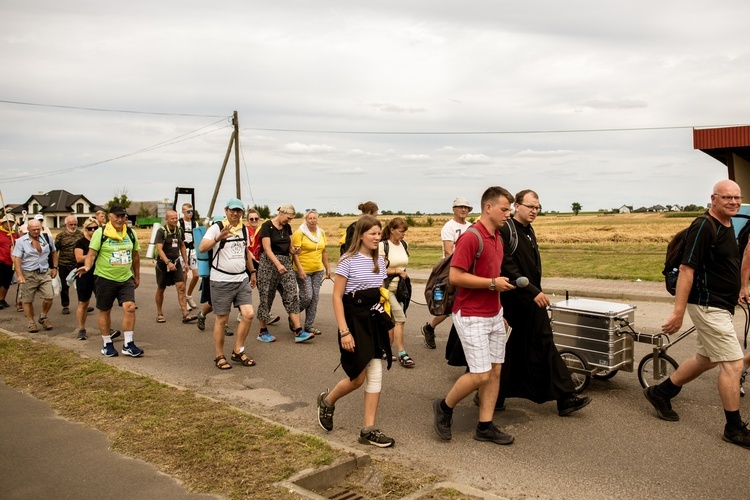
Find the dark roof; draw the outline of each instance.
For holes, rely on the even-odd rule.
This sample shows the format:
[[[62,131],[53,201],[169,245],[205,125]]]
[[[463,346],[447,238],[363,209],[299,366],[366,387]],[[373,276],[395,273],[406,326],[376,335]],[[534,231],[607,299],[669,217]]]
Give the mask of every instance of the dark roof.
[[[13,208],[12,212],[17,213],[21,213],[24,209],[28,211],[33,199],[41,205],[40,212],[74,212],[72,205],[76,200],[82,198],[94,207],[92,211],[102,207],[93,204],[86,196],[79,194],[73,194],[64,190],[55,190],[42,194],[31,195],[26,202]]]

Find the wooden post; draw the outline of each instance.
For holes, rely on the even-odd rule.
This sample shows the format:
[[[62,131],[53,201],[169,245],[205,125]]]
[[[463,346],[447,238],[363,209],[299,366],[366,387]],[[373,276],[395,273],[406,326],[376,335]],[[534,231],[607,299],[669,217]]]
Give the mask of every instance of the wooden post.
[[[239,137],[239,128],[238,113],[234,110],[233,117],[234,132],[235,162],[235,171],[236,193],[236,198],[241,199],[241,192],[240,169],[240,160],[239,156],[240,152]]]

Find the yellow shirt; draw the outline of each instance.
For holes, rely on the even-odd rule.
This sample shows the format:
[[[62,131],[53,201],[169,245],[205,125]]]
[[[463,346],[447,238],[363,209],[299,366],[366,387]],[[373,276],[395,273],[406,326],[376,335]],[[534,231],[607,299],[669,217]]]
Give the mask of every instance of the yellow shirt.
[[[324,231],[320,230],[320,237],[317,243],[304,234],[299,228],[293,233],[292,240],[293,247],[302,247],[299,256],[300,263],[305,273],[314,273],[325,269],[322,258],[323,252],[327,243]]]

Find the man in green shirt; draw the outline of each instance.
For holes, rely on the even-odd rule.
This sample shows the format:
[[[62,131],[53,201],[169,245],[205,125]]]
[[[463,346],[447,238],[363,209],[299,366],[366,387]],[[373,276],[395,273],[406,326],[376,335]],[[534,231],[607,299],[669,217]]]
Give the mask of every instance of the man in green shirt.
[[[115,298],[123,309],[122,329],[124,336],[123,354],[135,357],[141,356],[144,352],[133,342],[135,318],[135,291],[140,281],[139,244],[134,232],[126,227],[126,208],[119,203],[110,207],[109,222],[94,232],[84,266],[78,269],[78,275],[83,275],[95,266],[94,270],[96,295],[96,306],[99,311],[98,323],[104,345],[101,351],[103,355],[110,357],[117,356],[118,352],[114,349],[110,335],[111,311]]]

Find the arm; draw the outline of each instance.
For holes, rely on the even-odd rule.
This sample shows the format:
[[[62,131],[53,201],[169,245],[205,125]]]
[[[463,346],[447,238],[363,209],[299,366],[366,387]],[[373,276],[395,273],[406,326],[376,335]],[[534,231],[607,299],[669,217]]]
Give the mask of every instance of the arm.
[[[88,254],[86,256],[83,266],[78,269],[76,273],[79,277],[87,273],[92,267],[98,254],[96,250],[89,248]]]
[[[452,254],[454,250],[455,245],[454,241],[450,240],[443,240],[442,243],[443,248],[443,252],[446,257]]]
[[[510,283],[507,277],[488,278],[477,276],[457,267],[450,267],[449,278],[450,284],[460,288],[475,289],[489,289],[491,283],[493,279],[495,280],[496,290],[502,292],[515,289],[515,286]]]
[[[286,268],[281,264],[272,251],[271,246],[271,242],[270,237],[263,237],[261,240],[261,244],[266,255],[275,267],[280,274],[284,274],[286,272]]]
[[[246,248],[246,268],[250,274],[250,282],[251,288],[255,288],[257,281],[257,272],[254,266],[253,255],[248,241]]]
[[[750,303],[750,292],[748,289],[750,285],[750,243],[745,248],[742,258],[741,278],[740,301],[744,303]]]
[[[12,258],[16,275],[17,281],[20,284],[24,284],[25,280],[22,273],[21,264],[21,258],[14,255]]]
[[[323,266],[324,264],[325,272],[325,278],[329,278],[331,277],[331,273],[330,266],[327,254],[325,247],[324,247],[321,255]]]
[[[134,283],[136,288],[139,286],[140,280],[140,255],[138,251],[134,251],[132,261],[132,270],[134,279]]]
[[[336,321],[338,328],[342,349],[353,353],[355,347],[354,338],[350,333],[347,325],[344,312],[343,297],[347,282],[347,278],[337,274],[334,281],[333,300],[333,308]]]
[[[80,264],[85,263],[86,256],[84,254],[83,249],[79,248],[75,248],[74,250],[74,254],[76,262],[76,263]]]
[[[675,303],[672,313],[668,319],[662,326],[662,332],[670,335],[677,332],[681,328],[690,292],[691,291],[694,278],[695,269],[685,264],[681,264],[679,270],[679,274],[676,286]]]
[[[50,271],[50,274],[53,279],[57,276],[58,269],[58,257],[59,257],[58,253],[55,249],[51,254],[52,260],[52,267]]]

